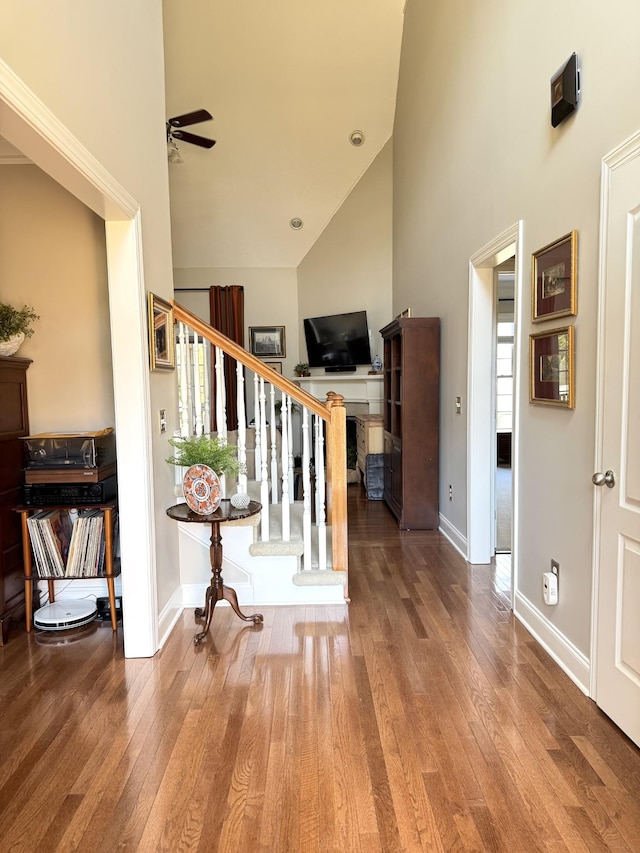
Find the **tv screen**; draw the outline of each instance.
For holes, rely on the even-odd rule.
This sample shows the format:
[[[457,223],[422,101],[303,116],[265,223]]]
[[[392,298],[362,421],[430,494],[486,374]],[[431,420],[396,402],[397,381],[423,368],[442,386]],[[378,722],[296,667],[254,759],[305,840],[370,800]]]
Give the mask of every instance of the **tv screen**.
[[[369,334],[366,311],[355,312],[304,319],[304,329],[309,363],[310,367],[341,368],[347,369],[358,365],[371,364]]]

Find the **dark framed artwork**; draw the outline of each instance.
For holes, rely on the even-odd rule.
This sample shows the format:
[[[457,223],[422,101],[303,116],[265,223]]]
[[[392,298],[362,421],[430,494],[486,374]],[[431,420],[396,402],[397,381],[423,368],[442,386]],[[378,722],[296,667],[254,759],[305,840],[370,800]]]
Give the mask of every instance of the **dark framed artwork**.
[[[261,327],[249,327],[250,343],[250,352],[257,357],[266,358],[275,358],[279,357],[284,358],[286,355],[285,326],[263,326]]]
[[[530,335],[530,402],[573,409],[575,405],[574,326],[565,327]]]
[[[171,370],[175,368],[174,312],[171,304],[152,293],[148,294],[148,302],[150,364],[151,370],[159,370],[164,369]]]
[[[276,373],[281,374],[283,373],[282,366],[282,362],[276,361],[269,361],[264,364],[273,369]]]
[[[575,316],[577,312],[577,230],[568,234],[532,254],[532,322],[538,322],[564,316]]]

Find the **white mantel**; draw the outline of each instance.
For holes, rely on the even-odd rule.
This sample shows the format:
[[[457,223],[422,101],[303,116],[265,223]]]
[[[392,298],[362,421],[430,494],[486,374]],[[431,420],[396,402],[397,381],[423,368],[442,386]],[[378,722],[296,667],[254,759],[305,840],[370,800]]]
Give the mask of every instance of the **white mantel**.
[[[354,403],[367,403],[369,414],[382,414],[383,390],[383,374],[350,374],[332,373],[305,377],[295,377],[293,381],[313,396],[324,402],[328,392],[332,391],[344,397],[345,404]]]

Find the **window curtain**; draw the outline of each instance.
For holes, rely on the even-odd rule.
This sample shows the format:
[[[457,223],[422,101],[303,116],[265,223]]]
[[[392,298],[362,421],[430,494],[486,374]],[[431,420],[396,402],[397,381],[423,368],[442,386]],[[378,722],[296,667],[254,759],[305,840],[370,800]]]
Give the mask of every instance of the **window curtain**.
[[[233,286],[211,286],[209,295],[210,309],[210,325],[239,345],[244,347],[244,286]],[[237,399],[236,360],[225,357],[226,410],[227,414],[227,428],[234,431],[238,426]],[[212,394],[211,399],[215,402],[216,386],[215,369],[211,371]],[[215,405],[212,405],[212,421],[214,430],[218,429],[216,422]],[[215,364],[215,353],[212,345],[212,364]]]

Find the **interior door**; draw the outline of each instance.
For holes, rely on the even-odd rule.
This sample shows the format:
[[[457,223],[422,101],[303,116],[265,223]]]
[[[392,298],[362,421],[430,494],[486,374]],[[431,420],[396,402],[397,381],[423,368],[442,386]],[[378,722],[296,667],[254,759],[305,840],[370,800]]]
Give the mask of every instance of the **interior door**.
[[[593,476],[597,488],[596,513],[595,700],[604,712],[636,743],[640,745],[640,632],[637,627],[640,608],[640,134],[632,150],[616,152],[603,173],[603,223],[600,333],[601,337],[599,406],[600,426],[596,455],[599,471]]]

